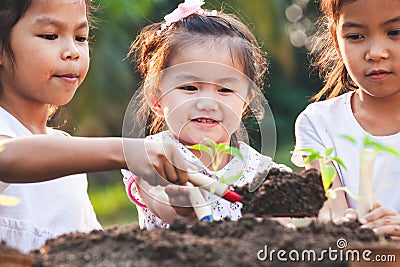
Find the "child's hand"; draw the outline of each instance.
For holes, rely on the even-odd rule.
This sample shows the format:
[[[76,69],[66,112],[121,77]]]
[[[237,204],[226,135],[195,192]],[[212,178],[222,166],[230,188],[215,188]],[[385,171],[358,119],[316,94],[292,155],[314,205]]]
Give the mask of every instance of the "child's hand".
[[[339,218],[335,220],[333,221],[338,224],[352,221],[356,221],[358,218],[358,214],[356,210],[351,208],[349,208],[345,210],[345,212],[344,216]]]
[[[185,184],[188,180],[187,168],[196,169],[196,167],[190,165],[182,156],[178,148],[173,143],[163,143],[149,140],[137,139],[124,139],[124,151],[127,167],[138,176],[144,178],[150,185],[167,185],[168,181],[177,184]]]
[[[378,202],[374,204],[372,211],[367,214],[359,220],[362,225],[361,228],[369,228],[373,230],[377,235],[384,234],[400,237],[400,217],[399,213],[395,210],[390,208],[382,207],[382,205]]]
[[[191,188],[175,185],[168,185],[164,189],[169,198],[169,202],[171,206],[175,211],[177,214],[183,217],[194,217],[196,216],[194,212],[194,210],[191,203],[189,199],[190,189]]]
[[[197,219],[196,215],[191,207],[191,204],[188,198],[189,192],[187,187],[180,186],[172,184],[165,187],[160,185],[154,186],[150,185],[145,179],[137,178],[136,182],[138,186],[139,193],[148,209],[155,215],[163,220],[169,224],[173,223],[175,219],[182,217],[186,220],[188,225],[193,224]]]

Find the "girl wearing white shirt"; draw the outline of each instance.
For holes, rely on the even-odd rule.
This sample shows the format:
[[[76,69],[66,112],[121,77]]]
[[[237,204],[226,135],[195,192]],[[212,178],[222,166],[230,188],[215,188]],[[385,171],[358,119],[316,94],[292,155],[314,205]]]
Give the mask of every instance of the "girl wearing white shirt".
[[[358,181],[360,164],[359,159],[363,141],[366,136],[372,140],[400,151],[400,23],[398,19],[400,15],[400,2],[396,0],[358,0],[354,1],[346,0],[335,1],[323,0],[320,3],[322,12],[320,32],[317,33],[312,54],[315,55],[314,64],[319,67],[325,83],[324,87],[312,99],[318,101],[326,96],[327,100],[310,104],[297,118],[295,129],[296,133],[296,146],[292,161],[301,167],[306,154],[299,149],[310,148],[323,152],[330,147],[334,147],[336,155],[344,160],[348,170],[336,165],[337,176],[332,187],[343,186],[349,187],[354,193],[358,194]],[[400,188],[400,158],[393,155],[383,154],[377,156],[373,184],[375,197],[378,201],[370,212],[359,219],[363,226],[372,229],[379,234],[400,235],[400,198],[398,193]],[[355,216],[355,209],[345,210],[349,208],[355,208],[357,204],[354,200],[341,193],[332,206],[337,219],[345,215],[353,220]],[[357,144],[353,145],[341,137],[341,135],[349,135],[357,140]],[[314,167],[319,168],[318,164],[315,162],[305,167]],[[324,215],[325,208],[320,215]]]
[[[19,198],[21,204],[14,207],[0,207],[0,239],[24,252],[39,248],[49,238],[73,231],[88,231],[102,228],[97,220],[87,194],[87,181],[85,172],[130,168],[153,184],[161,183],[160,177],[165,177],[176,183],[183,183],[187,182],[186,164],[174,146],[136,139],[106,138],[88,138],[70,137],[66,133],[49,128],[46,124],[55,107],[68,103],[87,74],[89,63],[89,20],[92,9],[91,0],[51,0],[28,0],[24,1],[4,0],[0,5],[0,188],[0,194],[6,194]]]

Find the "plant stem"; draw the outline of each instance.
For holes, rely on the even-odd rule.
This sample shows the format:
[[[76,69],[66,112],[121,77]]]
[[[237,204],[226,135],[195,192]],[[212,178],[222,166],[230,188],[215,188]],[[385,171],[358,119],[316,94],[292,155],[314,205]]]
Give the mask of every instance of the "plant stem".
[[[326,181],[328,180],[324,177],[324,173],[322,172],[323,168],[329,164],[330,160],[326,158],[323,158],[319,161],[322,178],[323,186],[325,192],[325,196],[327,197],[329,213],[329,216],[331,223],[333,220],[331,197],[329,189],[331,185],[332,181]]]
[[[357,206],[357,211],[359,216],[361,217],[368,213],[372,208],[373,202],[372,191],[372,187],[376,154],[377,154],[375,150],[367,149],[362,149],[360,156],[360,166],[359,189],[359,195],[361,198]]]
[[[332,207],[331,200],[330,196],[327,196],[328,204],[329,212],[329,216],[331,223],[333,220]]]

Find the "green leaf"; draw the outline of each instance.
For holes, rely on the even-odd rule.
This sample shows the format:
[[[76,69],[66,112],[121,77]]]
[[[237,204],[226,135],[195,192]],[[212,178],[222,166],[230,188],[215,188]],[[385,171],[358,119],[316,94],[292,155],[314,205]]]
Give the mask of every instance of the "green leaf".
[[[400,153],[396,150],[394,148],[388,147],[384,147],[386,148],[381,151],[387,152],[396,156],[400,156]]]
[[[299,151],[306,152],[310,153],[306,158],[304,162],[306,164],[311,162],[317,159],[322,158],[322,157],[319,152],[311,148],[302,148],[304,149],[300,149]]]
[[[218,149],[218,144],[212,140],[208,138],[205,139],[205,140],[212,148],[217,149]]]
[[[196,145],[188,146],[187,147],[188,149],[199,150],[199,151],[203,151],[209,154],[209,155],[213,155],[212,149],[209,147],[205,145],[201,144],[194,144]]]
[[[352,137],[348,135],[342,135],[340,136],[348,141],[353,143],[354,145],[356,142],[356,140]]]
[[[391,147],[383,145],[377,142],[373,141],[367,136],[366,136],[364,140],[364,146],[365,148],[370,147],[379,152],[386,152],[392,154],[396,156],[400,156],[400,154],[398,151]]]
[[[240,172],[236,175],[225,178],[221,178],[220,181],[221,183],[226,184],[232,185],[233,184],[241,177],[243,172]]]
[[[304,161],[304,164],[306,164],[311,162],[317,159],[322,158],[320,156],[315,154],[310,154],[312,155],[307,156]]]
[[[369,147],[371,146],[375,148],[375,147],[377,144],[379,145],[378,143],[374,142],[367,136],[364,138],[364,147],[367,148],[365,147]]]
[[[234,156],[235,157],[239,158],[240,160],[244,162],[244,159],[239,149],[235,147],[229,147],[224,151],[227,153]]]
[[[364,140],[364,148],[368,148],[368,147],[378,151],[381,150],[385,148],[385,146],[377,142],[373,141],[367,136],[366,136]]]
[[[336,156],[334,157],[332,157],[331,160],[336,162],[340,165],[345,169],[346,169],[346,167],[342,159]]]
[[[332,148],[327,149],[325,152],[326,157],[330,156],[330,153],[331,155],[334,150],[334,147],[330,147]]]
[[[230,147],[225,143],[224,143],[217,145],[217,149],[216,147],[217,153],[220,153],[225,150],[226,147]]]
[[[343,191],[347,193],[350,197],[356,200],[360,200],[361,198],[361,197],[354,194],[349,188],[345,187],[338,187],[332,190],[336,191],[334,192],[339,191]]]
[[[336,174],[336,171],[334,167],[330,165],[327,165],[321,164],[321,173],[323,185],[325,192],[327,192],[331,185]]]

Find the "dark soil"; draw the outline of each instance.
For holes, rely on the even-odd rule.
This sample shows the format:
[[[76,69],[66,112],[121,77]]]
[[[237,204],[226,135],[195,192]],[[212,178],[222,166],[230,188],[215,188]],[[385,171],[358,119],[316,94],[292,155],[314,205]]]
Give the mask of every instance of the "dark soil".
[[[243,196],[243,214],[247,214],[251,213],[261,217],[266,215],[280,217],[313,217],[317,216],[326,199],[320,174],[314,169],[305,171],[300,174],[282,171],[275,169],[271,169],[267,174],[261,173],[255,177],[252,184],[243,188],[239,188],[235,190]],[[260,185],[254,193],[251,189],[256,187]]]
[[[294,230],[286,227],[273,220],[262,218],[258,218],[253,215],[247,215],[237,222],[226,221],[222,222],[200,222],[189,228],[179,221],[173,224],[169,230],[159,229],[149,231],[140,229],[135,224],[109,228],[102,232],[96,231],[89,234],[69,234],[50,241],[38,251],[33,252],[37,259],[36,266],[95,266],[99,267],[126,266],[172,266],[259,266],[264,264],[270,266],[347,266],[347,262],[330,261],[326,253],[324,262],[311,259],[306,262],[279,262],[275,257],[273,262],[268,259],[262,260],[265,255],[262,251],[259,259],[257,255],[260,250],[267,250],[267,255],[273,250],[284,250],[288,253],[292,250],[300,251],[314,249],[318,258],[321,254],[321,250],[330,248],[338,250],[336,243],[339,238],[344,238],[350,244],[375,242],[379,239],[372,231],[360,228],[357,222],[341,225],[327,224],[323,225],[314,223],[307,227]]]
[[[74,233],[63,235],[54,240],[50,240],[40,249],[30,253],[35,259],[35,267],[63,266],[67,267],[84,266],[91,267],[138,266],[142,267],[153,266],[179,267],[184,266],[348,266],[346,259],[333,261],[324,250],[335,250],[338,258],[342,251],[336,244],[341,237],[348,244],[347,248],[361,245],[366,246],[370,244],[385,246],[371,230],[360,228],[357,221],[341,225],[312,223],[308,226],[296,229],[292,229],[282,225],[264,214],[316,214],[324,199],[319,175],[314,171],[309,171],[300,175],[272,170],[258,190],[250,195],[245,187],[240,189],[244,197],[244,217],[238,221],[199,222],[188,229],[183,221],[177,221],[171,225],[170,229],[140,230],[137,224],[110,227],[102,231],[94,231],[88,234]],[[303,250],[314,251],[316,258],[306,258],[303,262],[300,257]],[[279,261],[277,256],[279,250],[284,251],[287,262]],[[296,259],[296,251],[300,258]],[[289,252],[294,258],[289,258]]]

